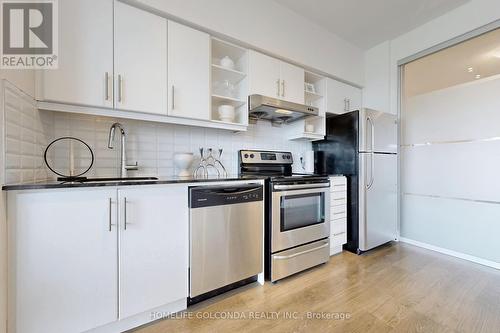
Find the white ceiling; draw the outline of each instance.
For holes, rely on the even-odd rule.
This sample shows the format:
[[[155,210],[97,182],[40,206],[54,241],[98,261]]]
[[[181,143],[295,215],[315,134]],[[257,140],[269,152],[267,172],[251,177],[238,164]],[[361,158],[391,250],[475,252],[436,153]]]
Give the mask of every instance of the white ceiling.
[[[425,93],[500,74],[500,28],[451,47],[417,60],[405,65],[404,72],[405,82],[404,80],[405,96],[410,97],[416,95]]]
[[[292,10],[298,14],[316,23],[329,31],[363,49],[367,49],[387,40],[392,39],[413,29],[471,0],[274,0],[278,3]]]

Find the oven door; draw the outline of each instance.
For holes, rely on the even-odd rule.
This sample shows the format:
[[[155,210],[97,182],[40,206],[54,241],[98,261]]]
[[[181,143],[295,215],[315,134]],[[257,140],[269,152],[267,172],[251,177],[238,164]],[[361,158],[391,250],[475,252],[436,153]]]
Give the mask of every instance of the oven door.
[[[316,188],[304,188],[307,184],[295,185],[275,185],[272,197],[272,253],[273,253],[329,237],[330,229],[330,194],[329,183],[325,184],[310,184]],[[284,190],[276,190],[281,187]]]

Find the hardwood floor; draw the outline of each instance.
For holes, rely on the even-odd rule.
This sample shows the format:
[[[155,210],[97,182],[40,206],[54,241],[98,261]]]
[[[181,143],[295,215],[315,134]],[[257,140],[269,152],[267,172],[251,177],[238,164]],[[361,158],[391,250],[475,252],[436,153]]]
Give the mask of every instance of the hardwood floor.
[[[143,333],[176,332],[417,332],[500,332],[500,271],[409,245],[405,244],[391,244],[361,256],[345,252],[332,258],[328,263],[273,284],[267,282],[264,286],[253,284],[196,305],[177,317],[161,320],[135,331]],[[240,318],[219,319],[229,315]]]

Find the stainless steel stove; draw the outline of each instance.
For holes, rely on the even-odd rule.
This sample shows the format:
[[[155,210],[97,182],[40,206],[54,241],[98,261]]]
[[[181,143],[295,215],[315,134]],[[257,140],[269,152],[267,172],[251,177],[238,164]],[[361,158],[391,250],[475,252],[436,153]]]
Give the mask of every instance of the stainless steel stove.
[[[267,279],[274,282],[281,279],[314,266],[327,262],[329,258],[330,206],[330,186],[329,179],[326,175],[304,174],[296,174],[292,173],[293,158],[290,152],[242,150],[239,152],[240,176],[255,175],[267,177],[266,184],[265,207],[266,212],[265,253],[265,273]]]

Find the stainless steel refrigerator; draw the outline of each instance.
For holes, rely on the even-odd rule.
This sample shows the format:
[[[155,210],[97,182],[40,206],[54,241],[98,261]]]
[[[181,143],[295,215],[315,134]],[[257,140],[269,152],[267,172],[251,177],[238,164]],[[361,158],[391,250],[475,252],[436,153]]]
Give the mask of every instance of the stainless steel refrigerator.
[[[347,243],[343,248],[358,254],[371,249],[395,239],[397,234],[397,167],[398,163],[397,154],[397,119],[395,115],[368,109],[328,117],[326,121],[326,135],[324,139],[313,143],[313,148],[316,152],[316,172],[325,173],[330,175],[342,174],[348,177]]]

